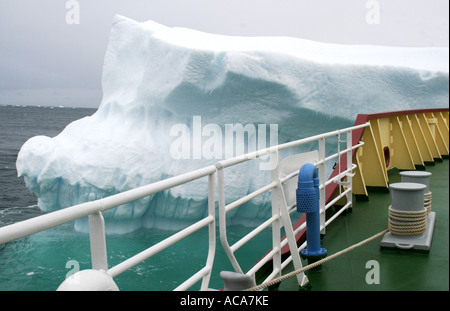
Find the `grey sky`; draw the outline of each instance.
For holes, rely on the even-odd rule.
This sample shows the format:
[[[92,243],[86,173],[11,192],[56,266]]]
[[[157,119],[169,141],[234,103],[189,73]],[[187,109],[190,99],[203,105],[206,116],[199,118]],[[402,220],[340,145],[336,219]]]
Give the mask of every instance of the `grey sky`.
[[[207,32],[229,35],[260,36],[289,36],[325,42],[348,44],[366,44],[400,46],[448,46],[449,36],[449,0],[443,0],[155,0],[78,0],[80,7],[80,24],[66,24],[67,0],[0,0],[0,104],[21,105],[50,105],[99,107],[101,99],[101,79],[103,59],[114,14],[119,14],[140,21],[153,20],[169,26],[187,27]],[[367,24],[367,15],[371,9],[365,6],[371,1],[378,2],[380,9],[379,24]]]

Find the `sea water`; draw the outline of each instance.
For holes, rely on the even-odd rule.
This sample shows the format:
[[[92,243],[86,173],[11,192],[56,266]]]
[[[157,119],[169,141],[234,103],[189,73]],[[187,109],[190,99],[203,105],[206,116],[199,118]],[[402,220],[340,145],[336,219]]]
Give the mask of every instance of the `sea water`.
[[[76,269],[82,270],[91,268],[90,246],[88,234],[76,232],[71,222],[0,246],[0,291],[53,291]],[[20,148],[27,139],[37,135],[56,136],[71,122],[94,113],[96,109],[49,107],[32,107],[0,106],[0,227],[21,221],[44,214],[37,206],[37,197],[26,188],[22,178],[18,178],[15,164]],[[208,232],[205,228],[118,276],[114,279],[120,290],[172,290],[203,267],[206,262],[208,247]],[[108,266],[112,267],[168,237],[175,232],[155,229],[143,229],[128,234],[107,236]],[[235,253],[244,271],[248,271],[271,247],[271,237],[270,230],[265,230],[261,235],[253,239],[250,247],[244,247]],[[221,270],[234,270],[218,241],[210,288],[223,288],[223,283],[219,276]],[[228,229],[228,242],[233,243],[252,230],[251,227],[233,226]],[[199,289],[200,284],[196,284],[192,289]]]

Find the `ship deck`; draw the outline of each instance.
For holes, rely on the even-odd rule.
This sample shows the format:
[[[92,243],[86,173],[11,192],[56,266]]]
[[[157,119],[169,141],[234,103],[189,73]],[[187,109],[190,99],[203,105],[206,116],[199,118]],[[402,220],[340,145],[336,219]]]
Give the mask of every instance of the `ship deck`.
[[[313,291],[449,291],[449,203],[448,199],[449,187],[449,159],[444,159],[432,165],[426,165],[425,170],[432,173],[430,181],[430,191],[432,191],[432,211],[436,212],[436,219],[431,247],[428,253],[420,252],[413,250],[405,250],[380,248],[381,237],[323,264],[320,271],[310,270],[306,272],[310,283],[304,288]],[[340,216],[327,228],[322,240],[322,247],[326,248],[329,255],[333,254],[373,235],[387,229],[387,218],[391,197],[387,190],[379,191],[372,189],[369,193],[369,200],[354,200],[352,211]],[[280,282],[277,290],[282,291],[300,290],[295,277]],[[374,266],[366,265],[371,259],[379,263],[379,284],[368,284],[365,276],[373,277]],[[389,175],[389,183],[400,182],[401,178],[398,170],[390,170]],[[293,271],[292,263],[283,270],[283,274]],[[333,212],[331,207],[327,215]],[[308,265],[305,260],[302,265]]]

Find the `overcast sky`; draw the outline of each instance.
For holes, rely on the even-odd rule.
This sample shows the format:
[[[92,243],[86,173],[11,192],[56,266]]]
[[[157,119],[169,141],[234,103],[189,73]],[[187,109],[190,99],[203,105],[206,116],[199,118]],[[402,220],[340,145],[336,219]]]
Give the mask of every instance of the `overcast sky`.
[[[41,105],[98,107],[102,99],[101,80],[103,61],[114,14],[119,14],[140,21],[153,20],[168,26],[187,27],[207,32],[228,35],[259,36],[288,36],[330,43],[402,46],[449,46],[449,0],[443,0],[79,0],[79,24],[67,24],[66,14],[71,10],[65,6],[69,0],[0,0],[0,105]],[[375,4],[379,7],[378,15]]]

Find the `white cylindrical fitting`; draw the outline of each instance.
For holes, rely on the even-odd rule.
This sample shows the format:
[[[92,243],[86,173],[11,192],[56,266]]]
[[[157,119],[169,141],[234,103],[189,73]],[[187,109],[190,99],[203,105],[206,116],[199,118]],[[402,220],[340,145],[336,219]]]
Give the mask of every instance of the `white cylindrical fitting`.
[[[119,291],[119,290],[112,277],[103,270],[83,270],[75,273],[66,278],[62,284],[58,287],[57,291]]]

